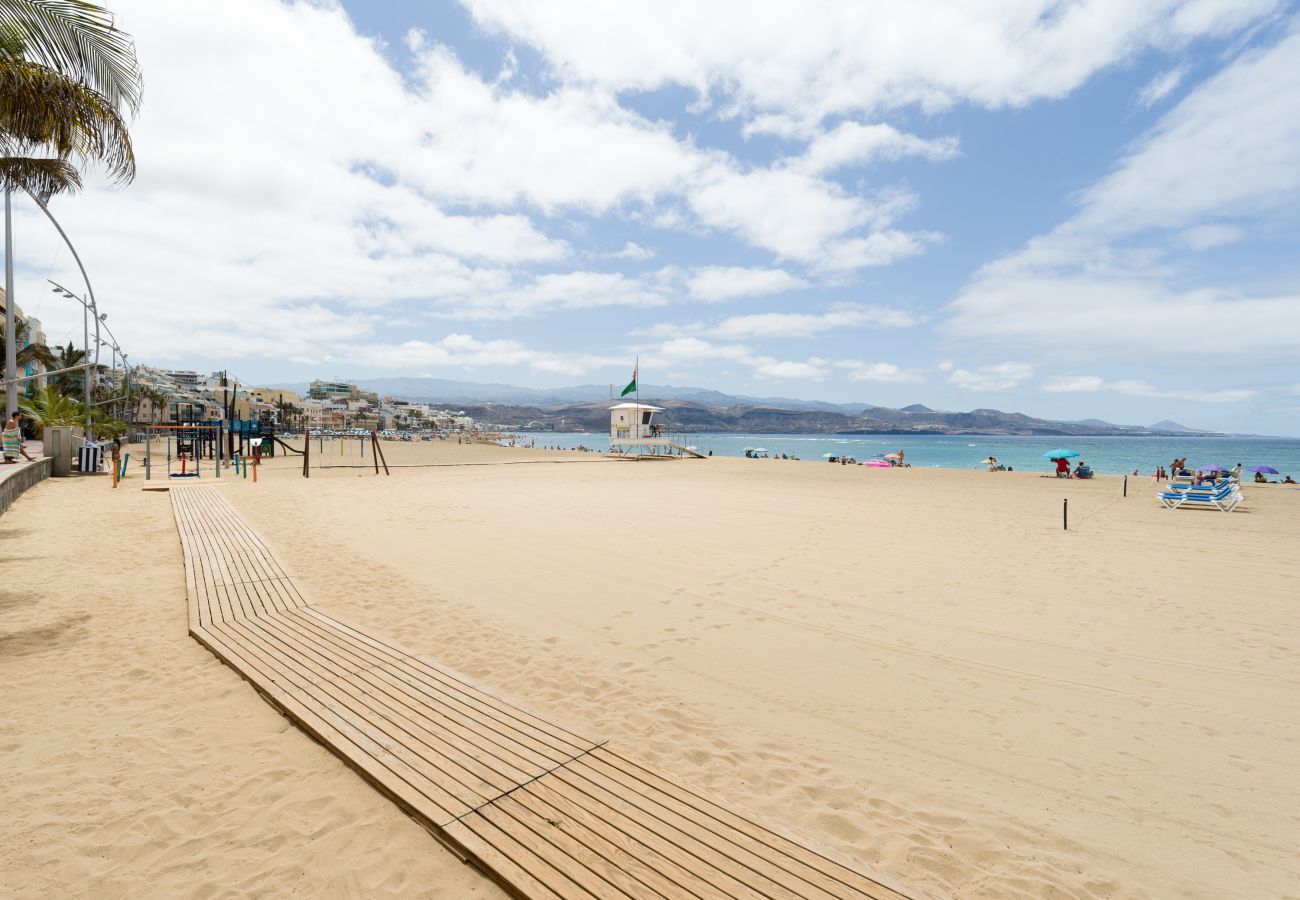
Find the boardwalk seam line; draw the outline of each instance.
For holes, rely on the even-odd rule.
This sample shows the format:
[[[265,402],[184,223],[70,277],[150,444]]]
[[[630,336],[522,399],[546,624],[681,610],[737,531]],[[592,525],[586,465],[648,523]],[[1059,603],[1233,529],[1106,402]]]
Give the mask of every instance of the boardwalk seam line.
[[[518,784],[497,796],[492,798],[450,821],[445,824],[450,825],[460,821],[460,820],[496,803],[512,794],[519,789],[526,787],[542,778],[568,766],[608,744],[608,738],[595,745],[586,749],[529,779]]]

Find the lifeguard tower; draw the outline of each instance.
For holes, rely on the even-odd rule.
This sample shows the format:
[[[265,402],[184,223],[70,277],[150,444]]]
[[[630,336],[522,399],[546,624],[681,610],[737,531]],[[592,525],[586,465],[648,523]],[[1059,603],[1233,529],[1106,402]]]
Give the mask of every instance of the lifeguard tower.
[[[657,456],[667,456],[671,444],[667,430],[660,427],[654,420],[656,413],[663,412],[662,408],[636,402],[630,402],[611,406],[610,448],[630,457]]]

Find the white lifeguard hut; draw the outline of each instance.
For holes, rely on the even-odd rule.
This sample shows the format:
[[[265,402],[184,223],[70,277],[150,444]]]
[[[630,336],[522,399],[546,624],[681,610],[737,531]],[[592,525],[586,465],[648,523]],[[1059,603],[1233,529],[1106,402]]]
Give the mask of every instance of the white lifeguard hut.
[[[655,413],[663,412],[662,408],[636,402],[629,402],[611,406],[610,447],[626,455],[648,456],[667,455],[671,444],[668,431],[655,422]]]

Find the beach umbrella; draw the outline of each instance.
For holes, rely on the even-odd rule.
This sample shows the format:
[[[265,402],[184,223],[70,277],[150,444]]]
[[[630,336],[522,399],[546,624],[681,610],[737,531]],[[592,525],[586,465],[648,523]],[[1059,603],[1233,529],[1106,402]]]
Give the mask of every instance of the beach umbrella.
[[[1278,470],[1272,467],[1264,465],[1265,466],[1256,466],[1252,467],[1247,471],[1263,474],[1279,474]]]
[[[766,448],[760,448],[754,448],[753,451],[755,453],[760,453],[767,452]]]
[[[836,457],[837,454],[829,452],[822,454],[822,458],[827,459]]]
[[[1047,452],[1042,455],[1042,458],[1053,460],[1063,458],[1071,458],[1081,455],[1076,451],[1064,448],[1059,448]]]
[[[1230,471],[1227,467],[1219,465],[1212,465],[1200,466],[1197,471],[1206,472],[1217,472]]]
[[[990,457],[981,461],[981,464],[986,465],[990,465],[995,463],[995,460]]]
[[[900,454],[895,453],[889,454],[884,455],[883,459],[901,459]]]

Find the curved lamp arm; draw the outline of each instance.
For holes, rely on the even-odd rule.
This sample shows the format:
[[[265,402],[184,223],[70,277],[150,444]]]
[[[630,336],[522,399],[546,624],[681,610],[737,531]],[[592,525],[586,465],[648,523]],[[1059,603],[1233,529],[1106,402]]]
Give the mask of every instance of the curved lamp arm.
[[[80,270],[87,287],[90,305],[93,312],[92,317],[95,321],[95,331],[96,337],[94,366],[98,369],[100,356],[99,349],[99,327],[100,323],[92,285],[75,247],[62,227],[49,210],[44,201],[29,190],[24,189],[52,223],[71,252]]]

